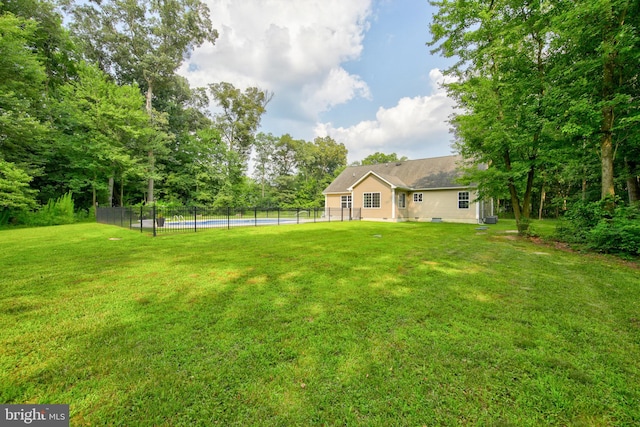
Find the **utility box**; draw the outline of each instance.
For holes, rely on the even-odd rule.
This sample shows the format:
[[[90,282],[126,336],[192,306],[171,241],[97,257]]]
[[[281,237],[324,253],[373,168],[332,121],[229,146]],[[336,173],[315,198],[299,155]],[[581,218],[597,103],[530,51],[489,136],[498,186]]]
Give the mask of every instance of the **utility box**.
[[[487,224],[497,224],[498,220],[498,217],[496,216],[487,216],[486,218],[485,216],[484,223]]]

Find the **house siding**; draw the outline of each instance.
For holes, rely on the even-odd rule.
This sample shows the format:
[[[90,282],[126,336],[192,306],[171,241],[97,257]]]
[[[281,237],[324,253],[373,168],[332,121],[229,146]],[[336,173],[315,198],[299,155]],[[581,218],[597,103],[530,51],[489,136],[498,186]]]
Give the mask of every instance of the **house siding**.
[[[397,209],[396,214],[396,221],[408,221],[412,219],[410,216],[411,211],[410,210],[410,202],[411,204],[410,198],[412,197],[412,193],[402,190],[396,190],[396,205]],[[405,195],[405,208],[400,208],[400,197],[401,193]]]
[[[370,175],[353,188],[353,206],[361,208],[361,218],[364,220],[370,219],[379,220],[393,220],[393,208],[392,191],[388,183],[384,182],[374,175]],[[380,193],[380,208],[364,208],[364,193]]]
[[[409,220],[420,221],[430,221],[434,218],[440,218],[444,221],[451,222],[460,222],[473,223],[477,222],[477,207],[474,201],[477,196],[476,192],[471,189],[457,189],[453,190],[434,190],[414,192],[423,194],[423,202],[413,202],[413,192],[408,202],[409,212]],[[458,208],[458,192],[467,190],[470,194],[469,208],[465,209]]]
[[[430,221],[436,218],[446,222],[454,222],[475,223],[486,214],[484,210],[480,213],[480,204],[473,202],[477,197],[476,187],[460,188],[457,178],[461,173],[458,167],[463,161],[460,156],[444,156],[435,158],[412,160],[374,165],[365,165],[348,167],[325,189],[326,207],[339,208],[341,204],[340,195],[351,195],[353,209],[360,209],[362,219],[389,221]],[[380,193],[380,208],[364,208],[364,193]],[[458,195],[460,191],[469,191],[468,209],[460,209]],[[422,202],[414,202],[413,195],[421,192],[423,196]],[[404,208],[400,207],[400,197],[403,193],[406,197],[406,204]],[[485,165],[478,165],[479,170],[487,169]]]
[[[351,194],[347,192],[339,194],[329,194],[325,195],[325,207],[330,208],[340,208],[341,206],[341,199],[342,195],[347,196]]]

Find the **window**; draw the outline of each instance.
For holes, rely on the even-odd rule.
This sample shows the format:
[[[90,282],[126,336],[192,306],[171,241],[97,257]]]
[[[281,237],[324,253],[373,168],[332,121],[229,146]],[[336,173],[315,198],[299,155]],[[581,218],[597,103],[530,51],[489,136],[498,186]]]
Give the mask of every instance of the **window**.
[[[341,208],[351,208],[352,206],[352,197],[351,195],[347,195],[345,196],[341,196]]]
[[[421,203],[423,200],[423,193],[414,193],[413,196],[413,201],[419,203]]]
[[[398,204],[399,208],[403,209],[406,208],[406,194],[404,193],[400,193],[398,197]]]
[[[381,206],[381,201],[380,194],[381,193],[378,192],[374,193],[363,193],[363,207],[366,208],[380,208]]]
[[[458,195],[458,208],[461,209],[468,209],[469,207],[469,193],[470,192],[467,191],[463,192],[459,192]]]

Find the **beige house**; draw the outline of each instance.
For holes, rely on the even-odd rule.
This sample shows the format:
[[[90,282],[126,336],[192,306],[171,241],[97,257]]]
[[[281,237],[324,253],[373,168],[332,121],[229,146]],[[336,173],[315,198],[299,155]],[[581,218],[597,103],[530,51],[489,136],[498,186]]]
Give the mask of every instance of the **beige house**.
[[[403,221],[436,221],[474,223],[484,222],[487,217],[494,218],[491,203],[476,201],[477,193],[474,187],[459,184],[455,181],[460,175],[459,166],[462,160],[460,156],[441,157],[371,165],[347,167],[325,190],[325,206],[332,215],[339,211],[342,216],[346,210],[350,216],[360,216],[360,219],[398,222]]]

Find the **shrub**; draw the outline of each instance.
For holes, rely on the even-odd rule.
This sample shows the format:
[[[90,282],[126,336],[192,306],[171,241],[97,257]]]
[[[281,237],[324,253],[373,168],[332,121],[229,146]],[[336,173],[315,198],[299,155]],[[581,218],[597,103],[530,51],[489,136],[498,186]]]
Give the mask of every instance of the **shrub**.
[[[588,203],[579,202],[572,206],[563,219],[556,232],[558,238],[566,242],[586,244],[590,248],[599,252],[637,256],[640,255],[640,208],[636,206],[625,206],[620,204],[620,200],[605,199],[601,201]]]
[[[606,253],[625,254],[637,256],[640,255],[640,221],[618,218],[610,221],[603,220],[589,232],[588,244],[590,248]]]
[[[75,222],[74,209],[74,203],[72,198],[72,194],[69,192],[55,200],[51,199],[37,211],[28,213],[21,219],[26,225],[35,226],[46,226],[53,225],[70,224]]]
[[[565,214],[560,223],[556,232],[559,239],[571,243],[587,243],[589,231],[595,227],[605,216],[605,210],[602,202],[587,202],[579,201],[574,204]]]

